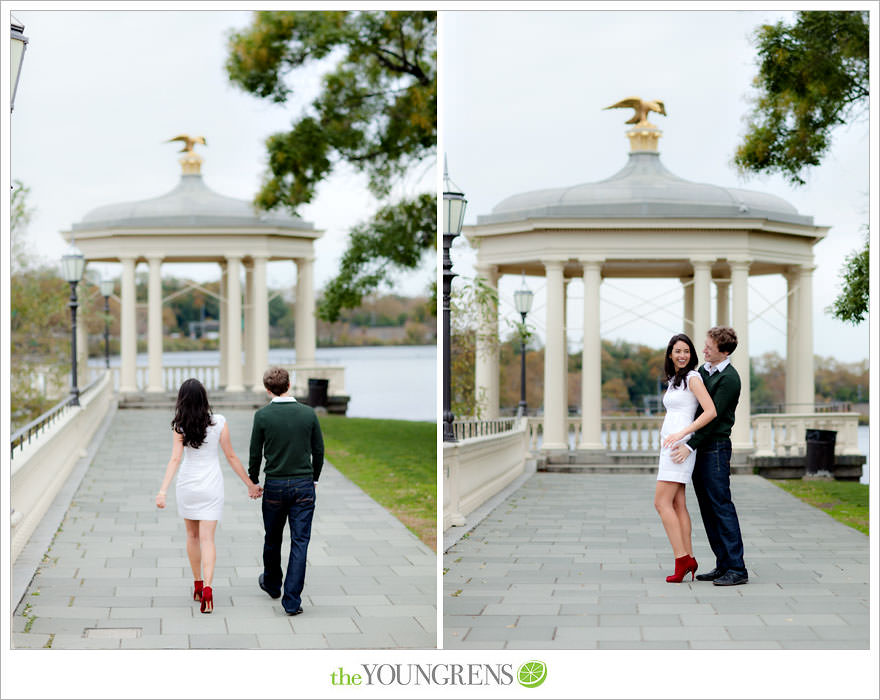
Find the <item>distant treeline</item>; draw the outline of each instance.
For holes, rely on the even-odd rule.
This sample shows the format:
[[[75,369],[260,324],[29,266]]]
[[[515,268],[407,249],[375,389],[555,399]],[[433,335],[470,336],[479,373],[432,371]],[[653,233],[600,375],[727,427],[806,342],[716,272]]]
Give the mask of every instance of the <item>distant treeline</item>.
[[[602,409],[604,413],[624,413],[663,410],[657,403],[665,389],[664,362],[665,348],[655,348],[623,341],[602,341],[601,369],[602,393]],[[842,402],[866,403],[869,399],[869,361],[842,363],[833,358],[815,356],[815,403]],[[784,403],[785,360],[774,352],[752,357],[750,382],[752,411],[770,410]],[[500,345],[500,403],[504,412],[513,412],[520,399],[520,345],[518,340],[510,339]],[[527,349],[526,401],[531,411],[543,405],[544,348]],[[569,354],[567,382],[569,407],[573,410],[579,409],[581,401],[581,352]],[[473,395],[473,377],[469,379],[457,377],[453,387],[453,396]],[[455,356],[457,343],[454,337],[452,347]]]

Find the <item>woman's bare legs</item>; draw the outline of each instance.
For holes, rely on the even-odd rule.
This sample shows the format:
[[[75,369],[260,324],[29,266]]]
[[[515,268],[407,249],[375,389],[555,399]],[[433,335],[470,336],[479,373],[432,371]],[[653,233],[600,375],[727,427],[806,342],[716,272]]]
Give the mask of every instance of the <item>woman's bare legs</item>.
[[[684,492],[684,485],[676,482],[657,481],[654,505],[660,517],[668,538],[673,549],[674,557],[678,558],[690,553],[688,549],[690,537],[690,524],[688,520],[688,537],[685,541],[679,516],[673,505],[675,499],[679,491]]]
[[[201,520],[199,528],[199,541],[201,552],[201,564],[205,587],[211,587],[215,565],[216,557],[214,538],[217,521],[207,520]]]
[[[186,530],[186,548],[194,580],[201,580],[201,561],[200,532],[199,521],[196,520],[184,519]]]
[[[683,483],[673,498],[673,508],[679,521],[679,529],[686,552],[689,556],[693,557],[693,550],[691,538],[691,520],[686,505],[686,490]]]

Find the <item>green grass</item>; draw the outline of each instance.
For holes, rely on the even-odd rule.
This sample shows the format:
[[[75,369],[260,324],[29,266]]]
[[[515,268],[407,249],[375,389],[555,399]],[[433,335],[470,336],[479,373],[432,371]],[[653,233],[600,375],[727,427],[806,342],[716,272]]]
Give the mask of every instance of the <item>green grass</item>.
[[[329,415],[320,418],[324,438],[326,459],[375,500],[387,509],[431,548],[436,552],[437,474],[437,428],[436,423],[356,418]]]
[[[869,531],[869,485],[853,482],[814,480],[793,480],[769,480],[774,484],[803,501],[826,512],[835,519],[867,535]]]

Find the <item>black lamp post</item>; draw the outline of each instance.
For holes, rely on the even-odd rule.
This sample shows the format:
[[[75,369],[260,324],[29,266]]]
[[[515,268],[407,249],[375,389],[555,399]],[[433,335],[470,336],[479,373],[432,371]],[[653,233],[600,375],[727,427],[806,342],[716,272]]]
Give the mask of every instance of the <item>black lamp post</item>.
[[[15,97],[25,51],[29,40],[23,35],[24,27],[15,17],[10,16],[11,41],[10,46],[10,86],[11,90],[10,105],[11,113],[13,110]]]
[[[450,300],[452,278],[456,276],[452,271],[450,251],[453,240],[460,234],[467,201],[462,193],[452,189],[453,184],[449,179],[445,156],[444,157],[443,227],[443,368],[444,377],[443,396],[443,442],[456,442],[452,428],[454,416],[451,410],[451,365]]]
[[[85,265],[84,255],[72,244],[63,256],[61,261],[63,278],[70,284],[71,294],[69,305],[71,310],[72,328],[71,349],[72,363],[71,386],[71,405],[79,406],[79,391],[77,383],[77,345],[76,341],[77,331],[76,312],[78,306],[76,292],[76,287],[82,277]]]
[[[109,359],[109,298],[112,294],[114,289],[114,284],[113,280],[105,279],[100,282],[100,288],[101,294],[104,298],[105,330],[104,334],[105,346],[105,365],[108,370],[110,366]]]
[[[525,286],[525,279],[523,275],[523,288],[514,292],[514,300],[516,309],[521,315],[523,327],[521,337],[521,398],[518,408],[518,415],[525,415],[527,406],[526,401],[526,356],[525,319],[531,308],[533,300],[533,293]]]

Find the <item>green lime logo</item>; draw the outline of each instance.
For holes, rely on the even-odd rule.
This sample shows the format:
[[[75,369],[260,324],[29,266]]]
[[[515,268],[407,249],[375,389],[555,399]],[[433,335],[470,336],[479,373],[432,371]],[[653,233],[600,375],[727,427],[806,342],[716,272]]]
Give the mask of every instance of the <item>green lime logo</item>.
[[[520,666],[518,670],[518,681],[523,687],[530,688],[535,688],[541,685],[545,680],[547,676],[547,669],[546,664],[540,661],[533,660],[525,663]]]

